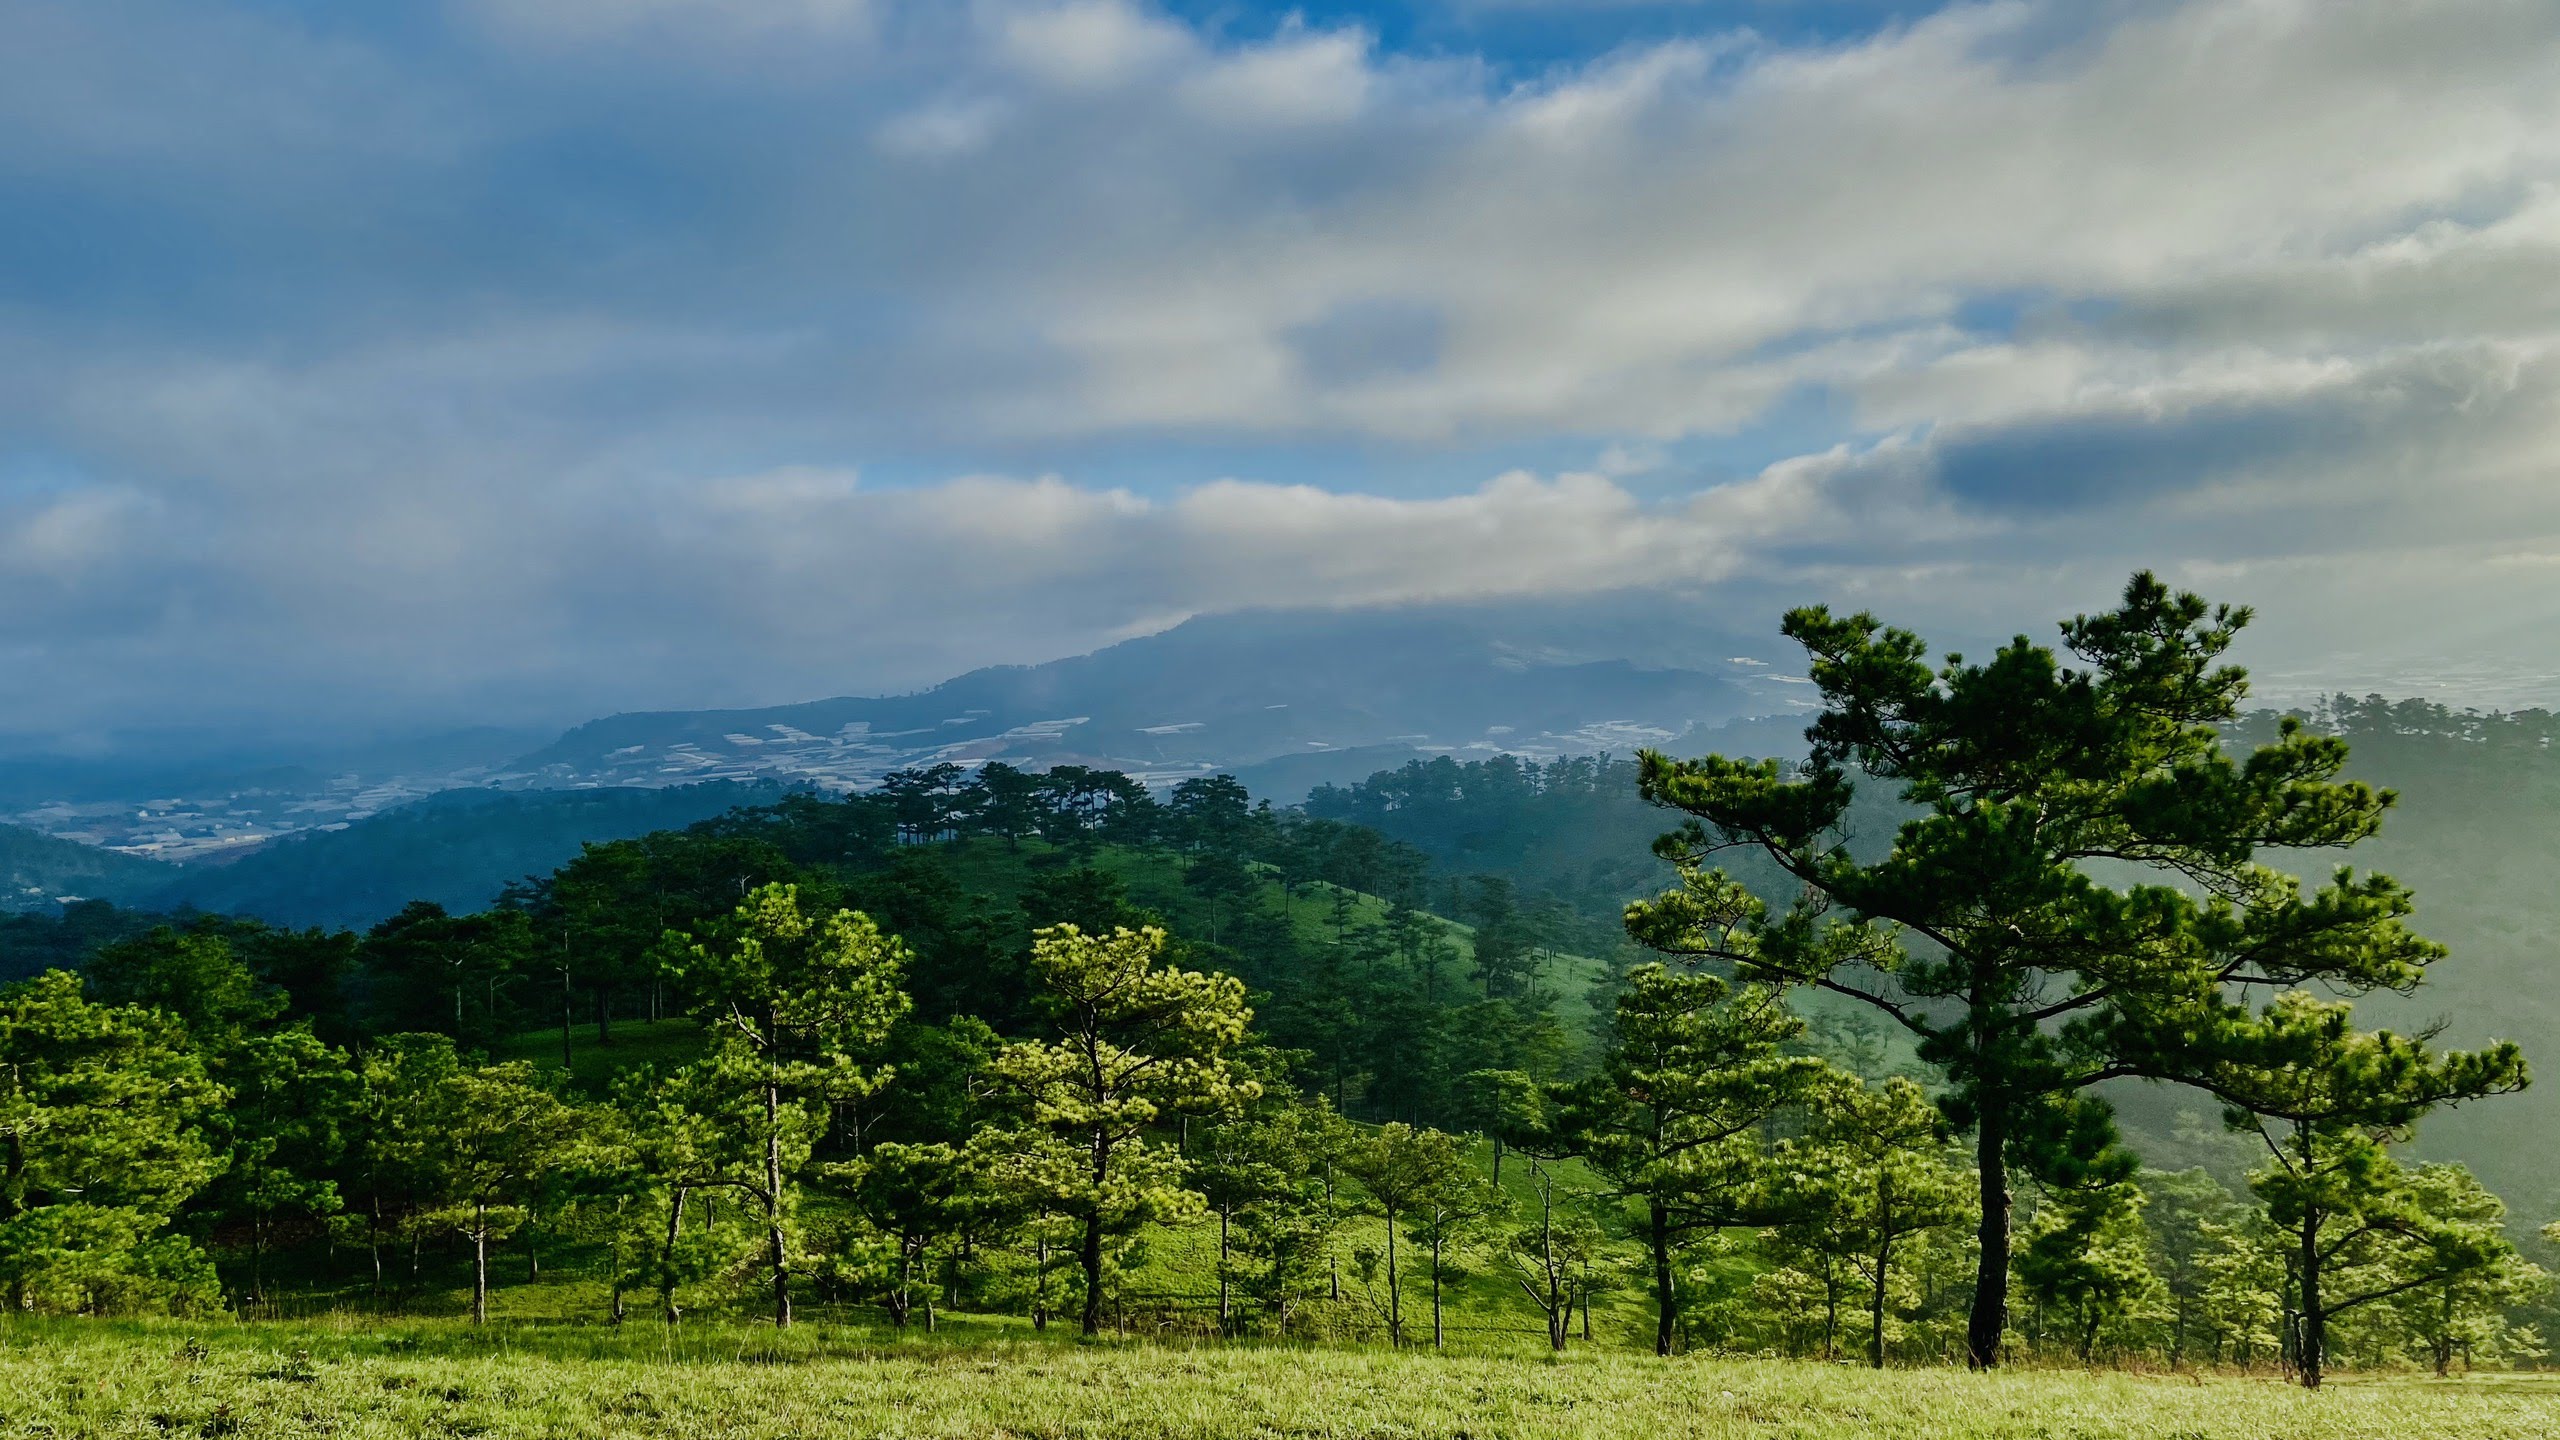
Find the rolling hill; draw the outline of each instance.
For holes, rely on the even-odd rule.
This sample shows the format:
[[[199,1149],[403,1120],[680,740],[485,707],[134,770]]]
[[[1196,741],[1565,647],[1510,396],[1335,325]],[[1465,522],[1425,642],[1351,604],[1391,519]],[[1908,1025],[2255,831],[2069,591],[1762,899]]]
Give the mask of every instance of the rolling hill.
[[[159,862],[57,838],[23,827],[0,824],[0,911],[45,909],[74,897],[126,902],[154,893],[169,883],[173,868]]]
[[[1389,610],[1257,612],[1205,617],[1091,654],[1039,665],[978,670],[914,695],[835,699],[769,708],[623,714],[582,725],[509,767],[535,782],[665,783],[686,778],[777,778],[853,787],[907,765],[994,759],[1030,766],[1080,762],[1163,779],[1266,764],[1313,763],[1318,779],[1343,774],[1321,758],[1340,750],[1571,753],[1668,741],[1693,725],[1781,708],[1786,698],[1757,665],[1719,658],[1739,648],[1726,631],[1692,621],[1668,625],[1669,637],[1646,638],[1638,616],[1612,626],[1577,611],[1543,620],[1502,607],[1439,606]]]
[[[432,900],[459,914],[487,907],[510,882],[548,872],[576,855],[581,844],[679,828],[744,805],[769,803],[783,792],[772,785],[718,782],[661,789],[451,790],[336,829],[291,836],[220,867],[189,867],[135,899],[148,908],[247,915],[281,925],[366,928],[413,900]]]

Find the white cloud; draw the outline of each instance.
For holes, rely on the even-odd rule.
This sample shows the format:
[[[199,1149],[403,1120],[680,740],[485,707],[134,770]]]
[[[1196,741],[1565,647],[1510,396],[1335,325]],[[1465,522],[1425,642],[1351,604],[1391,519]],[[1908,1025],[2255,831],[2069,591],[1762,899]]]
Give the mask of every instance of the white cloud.
[[[888,119],[876,132],[876,142],[885,153],[909,159],[948,160],[969,155],[987,147],[1006,117],[1006,106],[991,99],[934,101]]]
[[[643,38],[682,42],[869,37],[879,16],[875,0],[458,0],[483,22],[507,37],[557,46]]]
[[[1036,0],[1002,12],[996,23],[999,53],[1012,68],[1062,90],[1085,92],[1112,89],[1147,78],[1198,53],[1190,32],[1126,0]]]
[[[2025,63],[2002,48],[2038,14],[2024,4],[1962,9],[1854,45],[1805,52],[1762,48],[1722,65],[1701,45],[1670,44],[1486,102],[1462,131],[1422,100],[1378,115],[1371,143],[1399,160],[1375,185],[1333,183],[1311,214],[1287,191],[1231,208],[1223,191],[1076,273],[1073,286],[1023,294],[1024,316],[1075,360],[1088,391],[1064,411],[1107,425],[1339,426],[1410,435],[1479,430],[1694,433],[1746,423],[1793,384],[1856,381],[1878,349],[1931,349],[1971,297],[2020,295],[2131,304],[2218,276],[2263,292],[2311,285],[2343,264],[2431,266],[2407,241],[2459,211],[2489,210],[2510,270],[2560,255],[2517,198],[2560,173],[2560,36],[2517,5],[2189,5],[2132,19],[2087,51]],[[1444,314],[1448,344],[1433,373],[1388,395],[1364,379],[1336,388],[1276,368],[1287,334],[1347,294],[1390,295]],[[2333,279],[2330,311],[2360,309],[2360,294]]]
[[[1370,66],[1371,38],[1364,32],[1349,29],[1315,32],[1293,26],[1271,41],[1219,58],[1185,78],[1179,90],[1182,100],[1205,117],[1221,122],[1251,126],[1289,126],[1335,124],[1353,121],[1368,102],[1376,78]]]
[[[2178,567],[2304,619],[2287,643],[2337,646],[2357,615],[2407,635],[2475,608],[2531,612],[2559,590],[2560,501],[2560,37],[2545,0],[2170,0],[2091,11],[2057,0],[1961,5],[1836,44],[1705,33],[1560,64],[1523,80],[1465,54],[1399,54],[1358,26],[1221,31],[1138,1],[454,0],[474,45],[410,46],[240,8],[0,1],[0,19],[46,43],[1,59],[0,198],[41,219],[0,300],[0,455],[68,456],[96,487],[0,499],[0,640],[49,711],[126,703],[141,685],[188,685],[246,707],[369,690],[385,705],[555,694],[607,705],[749,699],[918,682],[984,659],[1037,659],[1207,608],[1542,594],[1704,581],[1978,618],[2050,604],[2139,563]],[[1404,456],[1497,479],[1436,498],[1394,478]],[[1363,482],[1319,483],[1348,454]]]

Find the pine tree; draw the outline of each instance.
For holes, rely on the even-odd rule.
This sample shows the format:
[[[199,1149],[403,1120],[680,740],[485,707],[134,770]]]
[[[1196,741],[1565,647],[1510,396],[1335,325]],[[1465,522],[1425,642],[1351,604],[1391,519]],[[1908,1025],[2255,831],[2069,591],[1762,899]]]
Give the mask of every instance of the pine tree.
[[[1391,1122],[1354,1144],[1344,1166],[1367,1194],[1371,1211],[1386,1221],[1387,1316],[1391,1345],[1404,1343],[1399,1238],[1424,1245],[1429,1258],[1434,1348],[1445,1344],[1444,1294],[1454,1247],[1462,1243],[1480,1223],[1501,1211],[1501,1197],[1478,1175],[1456,1136]]]
[[[1537,1135],[1547,1123],[1545,1093],[1532,1076],[1518,1069],[1478,1069],[1459,1076],[1456,1085],[1456,1109],[1462,1123],[1487,1140],[1492,1150],[1491,1182],[1499,1187],[1505,1151],[1521,1137]]]
[[[1235,1248],[1238,1224],[1250,1213],[1294,1199],[1303,1178],[1304,1156],[1295,1146],[1300,1137],[1285,1105],[1267,1093],[1265,1102],[1203,1128],[1190,1147],[1188,1181],[1200,1194],[1219,1228],[1215,1272],[1220,1331],[1231,1332],[1236,1322],[1232,1297],[1238,1275]]]
[[[1425,1145],[1420,1168],[1423,1182],[1411,1197],[1404,1216],[1405,1235],[1425,1252],[1431,1295],[1432,1342],[1435,1349],[1445,1347],[1445,1306],[1448,1283],[1462,1273],[1461,1254],[1490,1224],[1508,1210],[1504,1195],[1483,1175],[1478,1173],[1462,1145],[1441,1131],[1420,1132]]]
[[[2347,847],[2375,833],[2391,797],[2338,779],[2347,750],[2290,722],[2245,758],[2230,752],[2220,727],[2239,716],[2247,677],[2221,659],[2251,615],[2171,590],[2142,573],[2113,612],[2066,621],[2061,635],[2078,668],[2022,635],[1979,664],[1952,655],[1933,667],[1917,634],[1814,606],[1789,613],[1783,629],[1804,648],[1824,709],[1808,731],[1813,753],[1801,770],[1717,756],[1686,762],[1645,754],[1639,782],[1646,797],[1690,816],[1656,851],[1681,869],[1681,886],[1629,912],[1630,932],[1658,950],[1724,958],[1754,976],[1845,994],[1902,1026],[1950,1083],[1942,1102],[1952,1122],[1973,1133],[1980,1207],[1976,1277],[1966,1336],[1970,1364],[1995,1364],[2008,1312],[2012,1168],[2072,1188],[2128,1178],[2134,1168],[2093,1085],[2130,1073],[2177,1077],[2187,1060],[2174,1038],[2233,983],[2317,981],[2350,988],[2412,985],[2439,952],[2401,928],[2410,896],[2387,878],[2341,875],[2315,892],[2253,860],[2260,850]],[[1844,824],[1860,781],[1890,783],[1917,813],[1873,862],[1852,854]],[[1774,864],[1798,896],[1776,915],[1714,863],[1734,847]],[[2108,885],[2091,870],[2127,866],[2136,883]]]
[[[179,1207],[221,1173],[224,1161],[204,1132],[226,1095],[210,1078],[180,1023],[159,1010],[95,1004],[85,999],[79,977],[51,971],[0,991],[0,1277],[11,1312],[106,1313],[149,1311],[188,1313],[219,1308],[218,1287],[210,1263],[184,1238],[163,1233]]]
[[[529,1061],[449,1071],[429,1101],[430,1113],[412,1118],[427,1120],[424,1154],[434,1190],[434,1203],[415,1218],[418,1225],[449,1231],[470,1244],[473,1257],[472,1324],[486,1324],[490,1292],[488,1246],[523,1228],[535,1215],[533,1200],[554,1168],[565,1165],[586,1128],[585,1116],[550,1091]]]
[[[2162,1287],[2149,1262],[2149,1240],[2141,1219],[2145,1194],[2131,1183],[2118,1183],[2047,1192],[2030,1220],[2016,1260],[2017,1273],[2041,1320],[2064,1322],[2080,1364],[2091,1364],[2107,1328],[2142,1321],[2161,1308]]]
[[[930,1290],[928,1263],[941,1241],[969,1230],[977,1212],[991,1204],[991,1192],[970,1174],[968,1153],[944,1142],[914,1143],[889,1142],[874,1146],[860,1160],[829,1168],[834,1185],[866,1223],[879,1251],[863,1268],[897,1329],[907,1326],[919,1288]],[[928,1298],[928,1323],[933,1319]]]
[[[1508,1251],[1517,1271],[1515,1280],[1544,1316],[1551,1349],[1559,1353],[1567,1348],[1575,1303],[1586,1297],[1586,1286],[1603,1239],[1584,1206],[1585,1197],[1561,1188],[1553,1167],[1539,1158],[1529,1165],[1529,1187],[1533,1198],[1531,1212],[1508,1239]]]
[[[2203,1059],[2191,1077],[2227,1103],[2226,1120],[2260,1135],[2271,1157],[2250,1179],[2274,1227],[2286,1238],[2299,1319],[2292,1349],[2302,1385],[2316,1389],[2325,1374],[2331,1323],[2353,1310],[2501,1265],[2512,1250],[2495,1229],[2430,1212],[2426,1197],[2388,1151],[2426,1114],[2440,1107],[2522,1089],[2528,1076],[2518,1048],[2505,1042],[2472,1052],[2435,1052],[2425,1038],[2354,1030],[2350,1006],[2291,989],[2252,1018],[2228,1003],[2214,1010],[2217,1027],[2197,1041]]]
[[[1943,1117],[1918,1084],[1900,1077],[1871,1088],[1843,1076],[1820,1087],[1813,1097],[1811,1125],[1805,1137],[1784,1143],[1775,1159],[1772,1205],[1778,1235],[1795,1246],[1843,1261],[1867,1283],[1868,1355],[1870,1366],[1882,1369],[1886,1359],[1890,1302],[1897,1259],[1911,1241],[1971,1217],[1968,1179],[1946,1154]]]
[[[245,1038],[225,1058],[224,1073],[231,1095],[225,1116],[231,1141],[228,1167],[213,1193],[225,1209],[248,1220],[251,1254],[248,1296],[265,1301],[265,1262],[279,1218],[298,1215],[326,1221],[344,1206],[331,1172],[343,1153],[343,1126],[355,1101],[357,1078],[345,1054],[323,1044],[305,1024]]]
[[[2209,1263],[2217,1248],[2219,1235],[2242,1220],[2244,1211],[2240,1200],[2202,1168],[2176,1172],[2145,1171],[2139,1182],[2147,1198],[2145,1218],[2152,1250],[2152,1267],[2161,1280],[2171,1323],[2167,1359],[2174,1370],[2189,1359],[2190,1339],[2200,1330],[2216,1275]]]
[[[897,982],[906,951],[858,912],[839,910],[821,918],[805,908],[794,885],[770,885],[752,892],[710,943],[691,943],[676,962],[679,972],[702,998],[696,1009],[714,1045],[708,1073],[731,1094],[752,1101],[739,1135],[755,1150],[755,1164],[734,1180],[762,1209],[766,1234],[766,1265],[776,1325],[791,1324],[792,1227],[802,1166],[825,1128],[829,1104],[857,1098],[887,1080],[885,1071],[865,1064],[909,1005]]]
[[[633,1250],[646,1258],[632,1267],[634,1280],[646,1283],[656,1296],[659,1319],[670,1326],[680,1322],[679,1289],[713,1268],[721,1257],[707,1253],[700,1229],[689,1241],[685,1227],[689,1207],[704,1192],[735,1187],[742,1171],[751,1170],[734,1138],[749,1125],[754,1104],[742,1101],[715,1065],[701,1062],[664,1075],[645,1068],[625,1075],[616,1092],[628,1169],[623,1183],[640,1201],[631,1214],[648,1232]]]
[[[1276,1331],[1285,1334],[1298,1300],[1329,1291],[1339,1299],[1339,1278],[1332,1248],[1344,1216],[1339,1169],[1342,1161],[1360,1144],[1360,1136],[1322,1098],[1281,1107],[1267,1116],[1273,1148],[1287,1177],[1285,1184],[1266,1191],[1238,1216],[1239,1287],[1271,1317]]]
[[[1670,1355],[1679,1331],[1675,1252],[1693,1235],[1719,1227],[1760,1223],[1767,1172],[1760,1128],[1774,1115],[1805,1098],[1827,1072],[1820,1060],[1784,1052],[1803,1028],[1775,990],[1756,985],[1736,991],[1710,973],[1678,973],[1654,963],[1630,971],[1612,1020],[1608,1051],[1597,1073],[1557,1092],[1552,1143],[1582,1157],[1608,1184],[1610,1196],[1641,1207],[1640,1233],[1649,1259],[1655,1301],[1657,1354]]]
[[[1107,1247],[1152,1223],[1177,1221],[1199,1212],[1202,1197],[1185,1186],[1182,1158],[1148,1132],[1168,1109],[1203,1117],[1231,1111],[1259,1094],[1259,1083],[1238,1074],[1227,1055],[1243,1038],[1251,1018],[1241,982],[1227,976],[1160,967],[1166,934],[1154,928],[1089,935],[1069,924],[1038,931],[1031,964],[1058,1039],[1017,1042],[999,1053],[994,1071],[1027,1108],[1026,1123],[1008,1136],[1021,1173],[1055,1186],[1046,1203],[1079,1224],[1083,1334],[1101,1332]]]
[[[2503,1242],[2507,1205],[2460,1164],[2427,1164],[2408,1178],[2416,1209],[2438,1225],[2467,1228],[2490,1255],[2486,1263],[2454,1270],[2435,1269],[2436,1248],[2403,1254],[2431,1270],[2423,1284],[2395,1299],[2401,1332],[2413,1351],[2443,1378],[2458,1357],[2467,1368],[2509,1358],[2539,1358],[2541,1337],[2510,1319],[2519,1308],[2545,1296],[2552,1288],[2552,1275]]]

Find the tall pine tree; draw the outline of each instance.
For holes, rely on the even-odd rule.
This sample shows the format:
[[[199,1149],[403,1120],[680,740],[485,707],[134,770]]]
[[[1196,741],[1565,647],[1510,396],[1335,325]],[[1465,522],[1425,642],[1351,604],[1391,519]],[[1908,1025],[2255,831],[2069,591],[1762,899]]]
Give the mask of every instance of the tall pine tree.
[[[2009,1309],[2012,1167],[2066,1186],[2110,1183],[2134,1169],[2093,1086],[2118,1075],[2176,1073],[2185,1060],[2171,1038],[2235,984],[2320,982],[2352,989],[2413,986],[2439,951],[2401,928],[2411,897],[2388,878],[2344,873],[2314,890],[2255,861],[2261,849],[2345,848],[2374,834],[2392,797],[2340,778],[2346,746],[2287,722],[2271,742],[2236,756],[2222,737],[2247,694],[2246,673],[2222,660],[2250,613],[2182,594],[2140,573],[2113,611],[2060,626],[2071,664],[2022,635],[1979,664],[1952,654],[1935,666],[1917,634],[1814,606],[1789,613],[1783,630],[1804,647],[1823,706],[1801,771],[1746,759],[1642,757],[1643,794],[1690,817],[1656,849],[1681,869],[1681,886],[1629,912],[1632,933],[1657,949],[1731,959],[1749,975],[1820,987],[1866,1003],[1904,1028],[1950,1082],[1943,1101],[1950,1120],[1973,1135],[1979,1180],[1979,1254],[1966,1336],[1970,1363],[1995,1364]],[[1917,813],[1872,862],[1853,855],[1843,826],[1856,784],[1891,784]],[[1773,861],[1798,894],[1775,915],[1715,864],[1727,849]]]

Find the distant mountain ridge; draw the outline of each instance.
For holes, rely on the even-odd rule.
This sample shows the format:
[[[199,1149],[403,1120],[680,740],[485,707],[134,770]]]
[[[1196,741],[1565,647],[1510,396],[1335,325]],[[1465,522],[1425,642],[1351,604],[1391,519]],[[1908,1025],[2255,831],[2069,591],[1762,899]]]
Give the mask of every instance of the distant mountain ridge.
[[[1800,708],[1806,692],[1782,645],[1758,624],[1728,627],[1723,613],[1654,592],[1547,602],[1244,612],[1199,618],[1091,653],[1035,665],[978,669],[917,693],[708,710],[627,713],[594,720],[548,738],[487,727],[330,745],[228,743],[191,752],[174,736],[143,737],[129,753],[0,759],[0,820],[94,846],[177,861],[194,877],[202,862],[245,861],[304,835],[358,825],[445,790],[659,789],[715,781],[858,790],[901,768],[999,760],[1035,770],[1068,763],[1120,770],[1160,785],[1217,771],[1250,772],[1283,800],[1420,755],[1518,753],[1534,758],[1665,745],[1698,728]],[[224,884],[193,878],[170,893],[218,909],[239,901],[263,864]]]
[[[1044,665],[981,669],[912,695],[838,698],[771,707],[616,715],[579,726],[507,768],[535,783],[665,784],[690,778],[787,779],[850,789],[907,765],[999,759],[1028,766],[1083,762],[1162,780],[1343,749],[1572,753],[1667,741],[1693,727],[1784,707],[1791,698],[1773,685],[1764,665],[1737,658],[1678,665],[1625,655],[1646,620],[1607,625],[1578,612],[1543,616],[1514,607],[1431,607],[1395,610],[1249,612],[1194,619],[1167,631]],[[1684,657],[1734,651],[1735,643],[1717,628],[1678,620],[1653,622],[1682,640]]]

